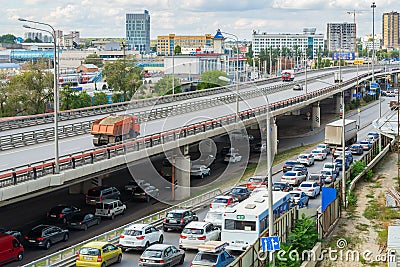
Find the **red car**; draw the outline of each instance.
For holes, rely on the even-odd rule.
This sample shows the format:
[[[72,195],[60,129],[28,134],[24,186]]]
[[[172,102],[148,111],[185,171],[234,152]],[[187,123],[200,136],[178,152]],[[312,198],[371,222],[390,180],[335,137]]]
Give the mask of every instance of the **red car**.
[[[268,183],[268,177],[264,176],[253,176],[249,178],[247,182],[246,187],[252,190],[257,187],[261,185],[267,185]]]

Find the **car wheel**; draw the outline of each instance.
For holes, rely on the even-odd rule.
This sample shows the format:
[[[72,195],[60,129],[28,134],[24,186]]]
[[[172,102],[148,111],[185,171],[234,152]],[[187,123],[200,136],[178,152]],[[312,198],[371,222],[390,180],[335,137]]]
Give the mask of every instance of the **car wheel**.
[[[101,265],[101,267],[106,267],[106,265],[104,261]]]
[[[203,179],[204,178],[204,174],[201,174],[200,178]]]
[[[51,242],[49,241],[48,240],[45,244],[45,249],[48,250],[51,246]]]
[[[163,225],[163,230],[164,232],[168,232],[168,228],[164,226]]]
[[[63,238],[64,243],[65,242],[68,241],[69,237],[69,235],[70,234],[66,233]],[[87,226],[86,225],[86,227],[87,227]]]
[[[150,246],[150,243],[147,241],[144,247],[144,251],[145,250]]]
[[[115,216],[115,214],[112,214],[111,219],[112,220],[114,220]]]
[[[121,263],[122,259],[122,254],[119,254],[116,262],[119,263]]]
[[[98,217],[96,224],[99,225],[101,221],[100,217],[99,219]]]
[[[23,252],[20,252],[17,257],[17,260],[20,261],[23,259]]]
[[[145,200],[148,204],[150,201],[150,196],[148,195],[146,195],[146,198]]]
[[[309,205],[309,200],[307,200],[306,205],[307,208]]]
[[[162,244],[163,242],[163,238],[164,240],[163,235],[161,235],[158,241],[159,244]]]
[[[85,224],[83,228],[83,229],[85,232],[88,228],[89,227]]]
[[[62,224],[66,224],[67,223],[67,219],[64,217],[62,220]]]
[[[179,262],[180,265],[181,263],[181,266],[184,262],[185,255],[183,254]]]

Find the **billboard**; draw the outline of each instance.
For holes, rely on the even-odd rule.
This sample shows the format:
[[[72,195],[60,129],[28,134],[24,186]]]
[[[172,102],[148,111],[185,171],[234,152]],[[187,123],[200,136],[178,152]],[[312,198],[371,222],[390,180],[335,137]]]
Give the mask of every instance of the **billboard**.
[[[355,58],[355,53],[353,52],[333,52],[332,55],[332,60],[354,60]]]

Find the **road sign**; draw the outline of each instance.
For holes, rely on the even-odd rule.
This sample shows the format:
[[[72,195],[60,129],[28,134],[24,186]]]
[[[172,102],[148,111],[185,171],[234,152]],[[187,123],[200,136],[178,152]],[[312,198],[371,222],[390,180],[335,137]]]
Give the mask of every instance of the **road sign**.
[[[354,60],[353,64],[356,65],[363,65],[364,61],[365,60]]]
[[[263,237],[261,238],[262,248],[264,252],[267,251],[271,251],[280,250],[280,246],[279,237],[277,236],[271,236],[269,237]]]
[[[333,52],[332,55],[332,60],[354,60],[355,56],[355,53],[353,52]]]
[[[362,97],[361,93],[357,93],[359,94],[353,94],[353,97],[356,98],[362,98]]]
[[[377,89],[379,86],[379,84],[377,83],[371,83],[370,86],[371,89]]]

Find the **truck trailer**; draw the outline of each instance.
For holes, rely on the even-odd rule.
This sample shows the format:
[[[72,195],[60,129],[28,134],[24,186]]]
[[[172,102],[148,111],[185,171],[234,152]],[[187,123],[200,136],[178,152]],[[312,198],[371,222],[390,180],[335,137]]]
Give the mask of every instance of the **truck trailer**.
[[[140,127],[138,119],[136,116],[128,115],[118,115],[112,114],[108,116],[94,121],[91,126],[91,133],[93,136],[93,145],[97,146],[120,142],[124,139],[129,139],[136,138],[140,133]]]
[[[342,146],[342,127],[343,123],[342,118],[338,120],[333,122],[326,125],[325,130],[325,143],[334,146]],[[345,144],[346,146],[354,143],[357,142],[357,129],[356,120],[345,119]]]

